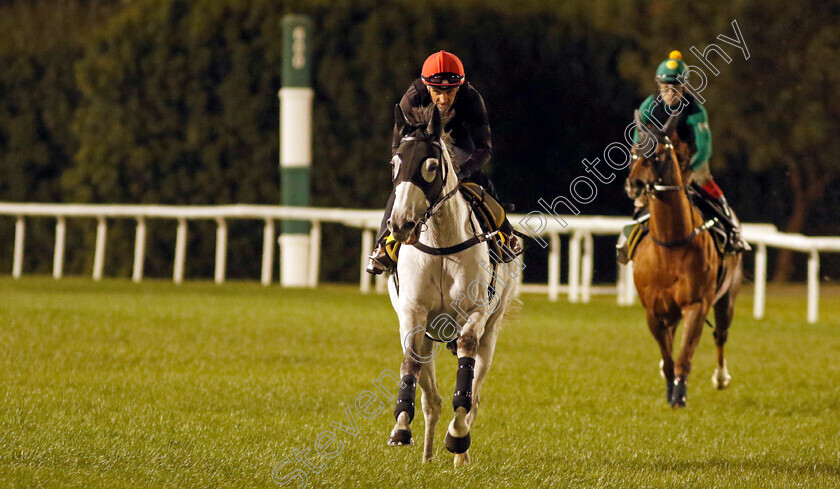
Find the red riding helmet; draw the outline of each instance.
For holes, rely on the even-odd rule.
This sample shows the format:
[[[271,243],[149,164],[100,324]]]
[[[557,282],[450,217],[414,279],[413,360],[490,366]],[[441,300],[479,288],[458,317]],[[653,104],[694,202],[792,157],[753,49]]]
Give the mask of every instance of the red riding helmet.
[[[459,58],[453,54],[442,50],[429,56],[425,61],[422,68],[421,78],[426,85],[442,89],[452,88],[462,85],[465,79],[465,74],[463,66]]]

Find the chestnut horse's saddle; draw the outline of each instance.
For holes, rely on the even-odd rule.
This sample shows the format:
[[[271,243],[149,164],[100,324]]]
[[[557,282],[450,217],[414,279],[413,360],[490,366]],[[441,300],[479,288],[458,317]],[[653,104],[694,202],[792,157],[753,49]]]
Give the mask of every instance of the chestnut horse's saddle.
[[[700,192],[689,186],[686,191],[692,204],[703,214],[704,223],[700,223],[701,230],[707,230],[712,237],[719,255],[733,252],[730,241],[730,234],[725,221],[719,217],[722,212],[716,205],[704,197]],[[636,248],[644,236],[648,234],[649,230],[648,222],[650,218],[649,210],[645,209],[637,219],[623,227],[623,233],[627,240],[628,257],[631,261]]]

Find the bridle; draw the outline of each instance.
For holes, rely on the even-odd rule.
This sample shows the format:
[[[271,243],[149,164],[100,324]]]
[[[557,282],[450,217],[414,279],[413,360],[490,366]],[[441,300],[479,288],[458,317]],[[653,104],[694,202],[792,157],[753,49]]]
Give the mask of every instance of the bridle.
[[[682,185],[666,185],[662,183],[662,177],[658,176],[656,180],[645,183],[642,191],[644,195],[654,195],[659,192],[680,191],[685,191],[688,186],[684,184]],[[671,153],[674,147],[670,139],[666,135],[664,139],[665,143],[665,151],[659,152],[654,155],[654,157],[656,164],[666,163],[659,159],[663,154],[670,158]],[[633,157],[635,159],[639,157],[634,154]]]
[[[447,200],[453,197],[458,191],[458,185],[442,196],[441,195],[449,174],[451,163],[451,156],[444,150],[442,141],[432,137],[423,130],[423,136],[405,136],[400,140],[400,144],[413,141],[429,144],[438,149],[438,160],[444,160],[441,165],[443,172],[441,185],[433,198],[427,195],[427,198],[430,204],[423,216],[420,220],[417,225],[421,227],[421,233],[426,227],[426,222],[436,213],[440,210]],[[406,181],[417,184],[410,178],[404,178],[394,183],[399,183]]]
[[[702,232],[712,227],[715,223],[717,219],[711,219],[694,228],[687,236],[675,240],[667,241],[662,241],[658,239],[651,234],[650,237],[655,244],[670,249],[676,248],[690,244]],[[642,191],[644,195],[655,195],[661,192],[683,191],[690,205],[690,200],[687,189],[688,189],[688,184],[676,185],[664,185],[660,174],[655,181],[645,183]],[[674,147],[669,137],[664,136],[664,144],[665,151],[657,152],[654,156],[655,164],[657,165],[666,163],[660,159],[663,154],[670,159]],[[634,159],[639,158],[634,153]],[[657,174],[661,173],[657,167]],[[692,222],[694,218],[692,211]]]
[[[459,184],[455,185],[453,189],[441,196],[442,191],[448,178],[452,161],[448,151],[444,151],[443,142],[424,131],[422,136],[404,136],[399,143],[414,141],[430,144],[438,149],[439,155],[439,160],[446,160],[441,164],[443,168],[442,183],[434,199],[427,195],[429,206],[417,225],[421,233],[427,229],[427,222],[442,208],[445,203],[459,192]],[[476,232],[472,237],[456,245],[445,247],[432,247],[417,241],[411,245],[420,251],[430,255],[441,256],[454,254],[491,239],[498,231],[487,233]],[[408,182],[418,184],[411,179],[404,176],[401,180],[394,179],[394,183]]]

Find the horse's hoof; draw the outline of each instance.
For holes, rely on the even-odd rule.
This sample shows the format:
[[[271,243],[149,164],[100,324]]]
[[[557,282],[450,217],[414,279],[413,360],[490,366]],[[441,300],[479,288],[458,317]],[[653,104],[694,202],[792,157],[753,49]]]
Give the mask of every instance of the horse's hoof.
[[[448,430],[445,437],[445,446],[448,451],[452,453],[459,454],[464,453],[470,448],[471,438],[469,433],[462,437],[454,437],[450,435]]]
[[[714,385],[717,390],[722,390],[729,386],[731,379],[731,377],[727,375],[720,375],[716,372],[712,379]]]
[[[726,367],[726,364],[724,360],[723,368],[719,367],[716,368],[712,378],[712,382],[716,389],[721,390],[725,389],[731,383],[731,378]]]
[[[414,441],[410,430],[395,430],[390,437],[388,443],[389,446],[402,446],[413,445]]]
[[[681,408],[686,406],[686,400],[687,390],[686,383],[684,379],[679,379],[674,382],[673,391],[670,399],[670,403],[673,408]]]
[[[471,463],[471,458],[469,452],[465,452],[461,454],[455,454],[453,462],[455,467],[460,467],[468,465]]]

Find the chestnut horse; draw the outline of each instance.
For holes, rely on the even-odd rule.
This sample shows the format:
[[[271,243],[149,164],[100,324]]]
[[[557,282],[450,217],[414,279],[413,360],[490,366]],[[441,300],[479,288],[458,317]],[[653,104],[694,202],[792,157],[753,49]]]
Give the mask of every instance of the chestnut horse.
[[[685,190],[691,178],[686,164],[681,166],[674,147],[684,148],[685,144],[675,139],[676,116],[672,116],[659,134],[655,128],[643,128],[636,112],[636,123],[638,130],[655,135],[655,151],[649,158],[634,148],[631,172],[625,184],[625,190],[630,198],[636,198],[644,194],[648,197],[650,213],[649,232],[637,246],[634,258],[634,281],[641,301],[646,310],[648,327],[659,345],[662,358],[661,371],[666,381],[667,399],[672,407],[684,407],[686,400],[686,382],[691,369],[691,359],[699,342],[709,308],[714,307],[715,319],[714,337],[717,350],[717,366],[712,381],[719,390],[725,388],[730,380],[724,356],[724,346],[733,315],[734,305],[742,279],[742,258],[740,253],[719,254],[707,229],[711,225],[691,203]],[[681,318],[684,322],[680,352],[675,364],[672,354],[675,332]]]

